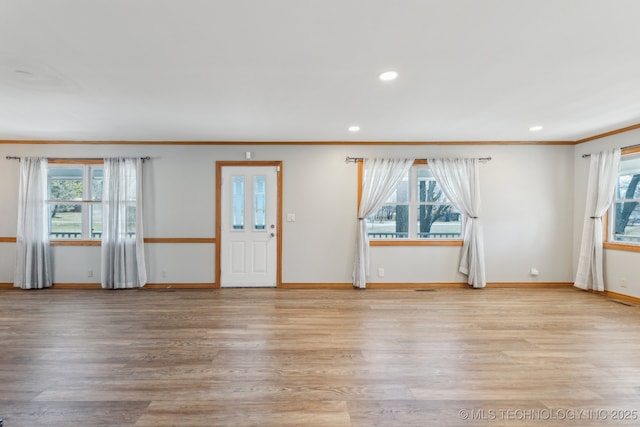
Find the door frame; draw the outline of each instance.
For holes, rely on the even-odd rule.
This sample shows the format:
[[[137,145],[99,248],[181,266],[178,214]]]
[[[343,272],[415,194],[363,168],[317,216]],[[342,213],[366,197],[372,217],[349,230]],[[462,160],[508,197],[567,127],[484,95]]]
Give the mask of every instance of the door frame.
[[[222,237],[221,228],[222,206],[222,167],[228,167],[259,166],[272,166],[278,168],[277,179],[277,196],[276,241],[276,288],[280,288],[282,281],[282,176],[283,174],[282,161],[216,161],[216,196],[215,200],[216,206],[215,210],[216,220],[216,240],[215,263],[215,288],[221,288],[221,271]]]

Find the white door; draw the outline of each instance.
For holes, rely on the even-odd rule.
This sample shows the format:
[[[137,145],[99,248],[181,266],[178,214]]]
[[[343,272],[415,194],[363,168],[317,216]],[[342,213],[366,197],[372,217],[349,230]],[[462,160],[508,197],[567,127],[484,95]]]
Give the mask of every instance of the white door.
[[[221,172],[221,198],[220,287],[276,287],[277,267],[277,241],[278,187],[277,183],[278,171],[277,166],[223,166]]]

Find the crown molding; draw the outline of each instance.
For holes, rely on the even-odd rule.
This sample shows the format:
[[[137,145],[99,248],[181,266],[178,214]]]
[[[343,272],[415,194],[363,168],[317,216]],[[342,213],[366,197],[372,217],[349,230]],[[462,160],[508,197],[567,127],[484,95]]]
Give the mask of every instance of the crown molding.
[[[638,129],[640,129],[640,123],[603,133],[599,134],[593,136],[578,140],[575,143],[576,145],[591,141],[626,132]]]
[[[565,140],[539,141],[485,141],[481,140],[475,141],[471,140],[467,141],[317,141],[313,140],[289,141],[262,141],[258,140],[230,141],[189,141],[167,140],[48,140],[18,140],[0,139],[0,144],[18,144],[27,145],[31,144],[54,145],[154,145],[158,146],[169,145],[220,146],[251,145],[263,146],[273,145],[290,146],[301,145],[354,146],[352,145],[372,146],[393,145],[420,146],[451,145],[449,146],[466,145],[488,146],[495,145],[577,145],[591,141],[626,132],[640,129],[640,123],[598,134],[575,141]]]

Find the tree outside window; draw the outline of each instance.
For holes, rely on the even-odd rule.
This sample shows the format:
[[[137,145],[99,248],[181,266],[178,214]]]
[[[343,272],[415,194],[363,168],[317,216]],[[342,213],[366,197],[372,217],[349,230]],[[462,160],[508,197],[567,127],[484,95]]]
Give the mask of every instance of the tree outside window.
[[[367,224],[369,237],[373,239],[461,239],[463,217],[448,201],[426,165],[415,165],[403,180],[397,185],[396,189],[376,213],[367,219]]]
[[[97,239],[101,237],[102,229],[102,209],[101,205],[103,172],[102,165],[80,164],[49,165],[48,174],[49,231],[51,239]]]
[[[639,154],[623,155],[620,164],[620,169],[617,181],[615,198],[610,213],[611,232],[609,240],[614,242],[635,243],[640,244],[640,156]]]

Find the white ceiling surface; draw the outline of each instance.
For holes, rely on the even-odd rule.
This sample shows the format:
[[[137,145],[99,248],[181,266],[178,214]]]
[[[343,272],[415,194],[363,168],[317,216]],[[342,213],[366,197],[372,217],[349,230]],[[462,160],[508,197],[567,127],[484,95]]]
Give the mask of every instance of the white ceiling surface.
[[[0,139],[247,141],[536,141],[575,140],[640,122],[640,0],[625,0],[141,0],[0,0]],[[376,76],[389,68],[400,72],[395,82],[381,83]],[[362,127],[357,134],[346,130],[353,123]],[[541,132],[529,132],[532,125],[545,126]]]

